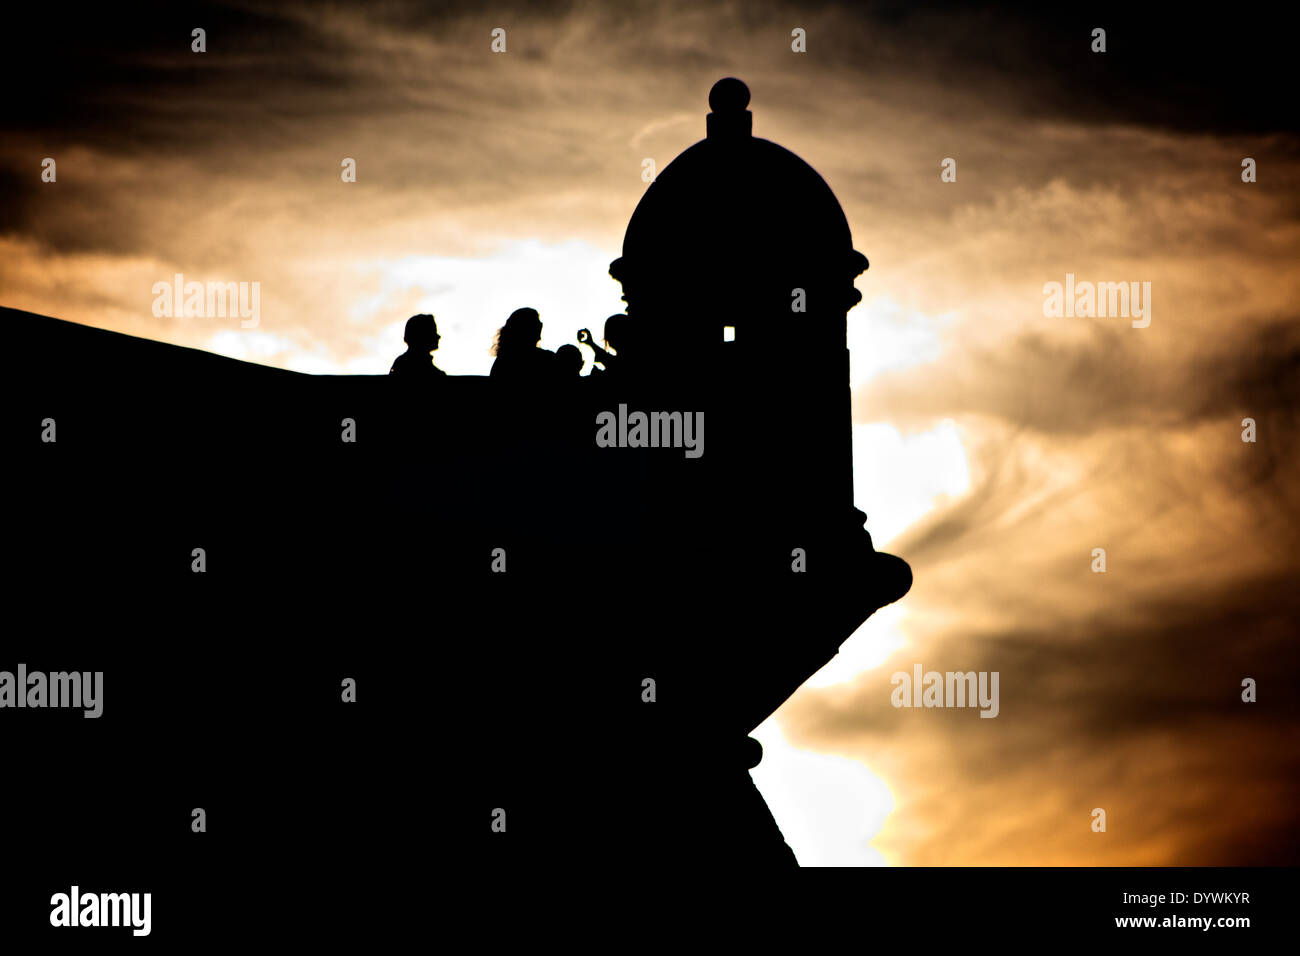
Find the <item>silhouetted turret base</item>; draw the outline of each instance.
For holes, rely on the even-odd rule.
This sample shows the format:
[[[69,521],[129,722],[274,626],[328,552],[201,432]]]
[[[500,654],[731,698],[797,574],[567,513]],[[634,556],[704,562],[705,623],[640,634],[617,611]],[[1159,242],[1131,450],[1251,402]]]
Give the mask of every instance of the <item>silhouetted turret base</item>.
[[[436,850],[446,866],[552,866],[555,852],[616,866],[787,866],[794,860],[748,774],[755,756],[746,736],[828,659],[869,613],[907,591],[907,564],[873,550],[859,511],[815,527],[789,521],[780,499],[733,519],[710,476],[726,474],[725,432],[695,461],[676,449],[601,449],[593,441],[595,415],[610,399],[598,392],[519,398],[485,379],[451,377],[433,389],[413,390],[388,377],[305,376],[3,309],[0,318],[24,360],[3,383],[12,512],[3,569],[12,591],[45,603],[43,644],[9,642],[32,668],[103,668],[117,740],[142,740],[166,759],[167,786],[104,795],[101,811],[129,832],[153,833],[164,795],[193,784],[248,826],[225,831],[223,847],[256,860],[269,838],[254,801],[268,792],[320,815],[320,827],[275,827],[275,844],[308,860],[339,833],[361,845],[410,845],[407,807],[419,800],[438,823]],[[79,812],[72,798],[52,798],[31,830],[48,838]],[[50,794],[82,794],[76,766],[39,763]],[[358,680],[358,704],[339,711],[342,678]],[[494,807],[509,813],[505,837],[487,826]],[[792,567],[796,547],[806,553],[806,569]]]

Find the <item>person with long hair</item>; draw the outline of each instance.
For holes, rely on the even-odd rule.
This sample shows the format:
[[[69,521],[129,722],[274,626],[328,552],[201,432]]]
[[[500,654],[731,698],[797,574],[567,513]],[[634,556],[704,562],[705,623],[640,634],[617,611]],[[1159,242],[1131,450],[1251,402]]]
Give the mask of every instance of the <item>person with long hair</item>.
[[[496,358],[490,373],[492,378],[517,383],[546,383],[558,379],[555,354],[538,346],[543,328],[538,312],[531,308],[522,308],[514,311],[496,334],[491,352]]]

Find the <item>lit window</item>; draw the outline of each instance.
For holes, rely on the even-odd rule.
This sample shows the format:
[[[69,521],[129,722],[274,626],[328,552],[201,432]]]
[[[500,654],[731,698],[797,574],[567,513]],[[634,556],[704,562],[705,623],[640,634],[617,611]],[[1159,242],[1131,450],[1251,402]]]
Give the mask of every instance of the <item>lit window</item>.
[[[724,326],[724,342],[735,342],[735,326]]]

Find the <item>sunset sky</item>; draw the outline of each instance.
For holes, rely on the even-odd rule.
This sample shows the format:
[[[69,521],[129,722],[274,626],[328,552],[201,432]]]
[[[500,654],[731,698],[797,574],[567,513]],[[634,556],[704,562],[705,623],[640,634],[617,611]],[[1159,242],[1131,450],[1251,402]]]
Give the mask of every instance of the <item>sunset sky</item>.
[[[624,307],[607,269],[642,191],[643,159],[662,167],[704,135],[708,90],[719,77],[737,75],[751,87],[754,132],[799,153],[835,190],[870,269],[856,281],[864,301],[849,314],[857,500],[879,547],[907,558],[917,579],[905,601],[878,614],[758,733],[768,753],[754,775],[803,864],[1293,864],[1300,853],[1300,651],[1300,401],[1300,148],[1286,35],[1259,13],[1245,24],[1184,20],[1097,5],[1029,18],[1013,9],[675,1],[666,3],[146,5],[63,20],[37,4],[6,13],[0,181],[0,304],[305,372],[383,374],[399,351],[406,317],[432,311],[443,336],[437,364],[451,374],[486,374],[493,332],[515,307],[537,307],[551,349]],[[917,663],[929,670],[999,671],[1002,712],[894,709],[889,675]],[[179,273],[197,281],[260,282],[260,325],[245,330],[236,318],[155,318],[152,286]],[[1120,317],[1045,317],[1043,286],[1071,274],[1081,281],[1151,283],[1149,328]],[[1244,677],[1259,681],[1259,703],[1241,703]],[[1090,831],[1092,808],[1107,809],[1107,833]],[[205,28],[207,53],[191,53],[192,28]],[[1107,52],[1091,52],[1093,27],[1107,30]],[[57,183],[41,182],[43,158],[57,160]],[[356,159],[357,182],[340,181],[343,158]],[[1256,160],[1258,182],[1242,183],[1243,158]],[[956,159],[957,181],[941,182],[941,161]],[[1257,421],[1257,442],[1241,441],[1244,417]],[[806,30],[807,53],[791,51],[793,29]],[[1107,573],[1090,570],[1097,547],[1107,549]],[[496,27],[506,29],[506,53],[491,52]],[[814,362],[793,333],[792,358]]]

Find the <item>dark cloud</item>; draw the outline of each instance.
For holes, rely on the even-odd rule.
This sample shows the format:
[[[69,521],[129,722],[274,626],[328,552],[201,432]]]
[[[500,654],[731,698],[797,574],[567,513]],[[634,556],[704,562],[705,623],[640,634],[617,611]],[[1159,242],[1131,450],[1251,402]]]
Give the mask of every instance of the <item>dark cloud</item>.
[[[1060,434],[1085,433],[1122,426],[1169,427],[1240,414],[1266,422],[1275,435],[1294,437],[1300,409],[1300,396],[1294,386],[1300,374],[1300,318],[1290,317],[1239,322],[1236,335],[1196,340],[1196,353],[1156,348],[1125,320],[1082,320],[1078,336],[1068,338],[1034,329],[998,346],[950,352],[930,367],[883,374],[855,392],[855,416],[862,420],[950,417],[970,413],[991,416],[1031,430]],[[1276,441],[1261,454],[1275,466],[1270,454],[1280,445]]]
[[[911,764],[894,833],[909,834],[918,823],[928,828],[926,841],[903,840],[898,848],[907,862],[967,865],[1012,860],[1027,852],[1037,861],[1141,863],[1153,840],[1167,865],[1290,865],[1300,850],[1300,832],[1291,809],[1300,794],[1300,756],[1286,743],[1300,734],[1300,705],[1291,689],[1300,685],[1300,654],[1293,640],[1300,609],[1291,574],[1228,583],[1073,620],[1068,614],[1039,621],[1036,629],[949,634],[920,650],[909,648],[859,680],[851,689],[805,690],[784,712],[784,727],[793,743],[859,756],[871,765]],[[999,671],[1001,712],[994,720],[978,718],[974,711],[894,709],[889,676],[896,670],[911,671],[914,660],[929,670]],[[1086,841],[1088,814],[1098,804],[1111,813],[1110,845],[1100,857]],[[1258,681],[1260,701],[1249,705],[1240,699],[1245,676]],[[984,844],[989,828],[1003,834],[997,851]]]
[[[953,88],[972,87],[983,91],[991,102],[1017,104],[1026,116],[1097,124],[1130,122],[1158,128],[1226,134],[1297,130],[1295,104],[1285,92],[1286,38],[1259,21],[1233,17],[1204,18],[1131,4],[1044,5],[986,4],[974,9],[956,3],[933,5],[893,4],[861,14],[876,30],[842,31],[840,36],[851,51],[847,59],[880,64],[880,72],[912,71],[946,78]],[[1099,27],[1107,30],[1107,53],[1091,52],[1091,31]],[[887,60],[872,55],[882,47],[890,53]]]
[[[902,801],[876,844],[898,861],[914,864],[1003,864],[1210,865],[1291,864],[1300,850],[1300,828],[1291,809],[1300,795],[1300,760],[1290,743],[1300,732],[1300,652],[1293,639],[1300,621],[1300,484],[1295,479],[1293,450],[1300,435],[1300,323],[1289,317],[1239,318],[1224,335],[1210,325],[1159,340],[1099,324],[1022,332],[997,347],[950,351],[935,364],[883,375],[857,393],[858,410],[876,420],[954,418],[965,423],[973,486],[890,543],[914,568],[907,647],[848,686],[803,690],[782,713],[792,743],[884,766]],[[928,670],[999,671],[1002,713],[992,721],[959,710],[909,711],[891,707],[889,676],[918,662]],[[1092,837],[1087,815],[1099,805],[1111,816],[1106,840]],[[1243,416],[1254,417],[1266,441],[1240,441]],[[1241,681],[1250,676],[1261,689],[1258,704],[1241,702]],[[1092,548],[1107,548],[1108,573],[1092,573]]]
[[[856,74],[862,83],[886,80],[977,92],[997,110],[1085,123],[1131,122],[1156,127],[1227,134],[1296,131],[1296,113],[1286,72],[1290,61],[1287,31],[1269,29],[1265,18],[1176,16],[1131,5],[1052,6],[929,4],[667,4],[645,1],[612,5],[567,3],[495,5],[488,10],[475,3],[298,4],[146,3],[78,10],[76,19],[61,20],[36,4],[13,9],[0,51],[0,73],[9,89],[25,90],[8,104],[6,125],[111,138],[124,132],[164,146],[164,129],[148,127],[150,115],[206,107],[237,116],[247,104],[314,94],[302,107],[323,114],[332,108],[331,98],[377,79],[358,68],[356,52],[381,35],[396,72],[404,68],[400,37],[426,37],[485,47],[489,26],[518,27],[517,52],[562,70],[565,64],[555,49],[557,37],[575,37],[607,50],[627,68],[715,68],[732,53],[788,38],[793,25],[811,31],[808,59],[788,62],[788,69]],[[198,25],[208,30],[209,51],[200,59],[189,52],[190,30]],[[426,71],[440,82],[455,83],[454,63],[428,62]],[[1108,31],[1108,53],[1090,52],[1090,31],[1099,25]],[[358,28],[352,36],[325,27],[341,14],[354,15]],[[531,31],[539,25],[558,26],[559,33]]]

